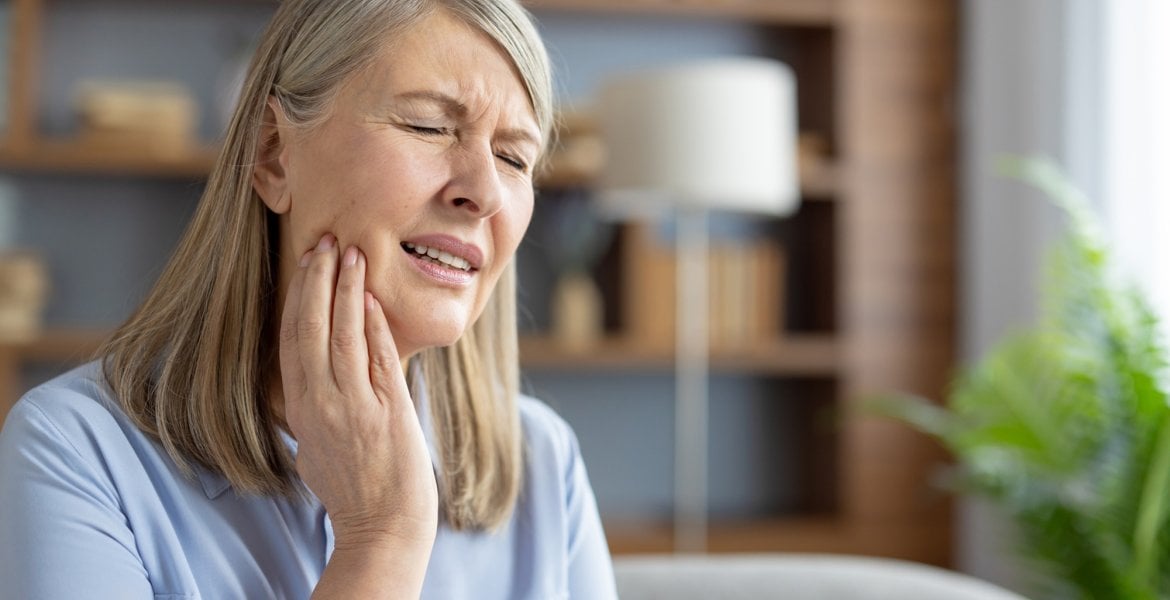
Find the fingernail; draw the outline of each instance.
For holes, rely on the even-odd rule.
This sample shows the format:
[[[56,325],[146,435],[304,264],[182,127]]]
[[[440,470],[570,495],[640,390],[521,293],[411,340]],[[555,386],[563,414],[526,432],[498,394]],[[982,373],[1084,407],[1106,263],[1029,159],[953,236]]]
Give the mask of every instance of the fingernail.
[[[365,291],[365,305],[367,310],[376,310],[377,306],[376,300],[370,291]]]
[[[308,266],[312,255],[311,251],[304,253],[299,262],[299,267],[303,268]]]
[[[343,266],[349,267],[355,265],[357,261],[357,250],[355,246],[350,246],[346,251],[343,257]]]
[[[330,250],[334,247],[335,239],[331,234],[325,234],[321,239],[319,243],[316,248],[317,251],[322,252]]]

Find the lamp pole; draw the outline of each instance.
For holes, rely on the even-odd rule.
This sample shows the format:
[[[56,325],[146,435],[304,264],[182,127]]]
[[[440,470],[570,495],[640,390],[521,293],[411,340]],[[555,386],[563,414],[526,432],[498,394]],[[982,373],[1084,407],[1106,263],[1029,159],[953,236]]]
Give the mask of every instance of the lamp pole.
[[[677,552],[703,552],[707,549],[708,515],[709,314],[708,211],[785,216],[798,207],[796,87],[792,69],[777,61],[747,56],[707,60],[615,78],[603,86],[598,101],[601,130],[607,157],[601,174],[603,211],[621,218],[674,216],[676,225],[675,422],[674,465],[674,545]]]
[[[708,246],[707,208],[683,206],[676,211],[676,328],[675,373],[676,398],[675,413],[675,507],[674,540],[676,552],[705,552],[707,544],[708,378],[708,301]]]

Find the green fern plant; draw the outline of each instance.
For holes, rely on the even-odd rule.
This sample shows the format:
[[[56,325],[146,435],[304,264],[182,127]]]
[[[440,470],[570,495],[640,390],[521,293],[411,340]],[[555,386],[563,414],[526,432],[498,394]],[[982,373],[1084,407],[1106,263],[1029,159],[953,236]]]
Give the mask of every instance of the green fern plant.
[[[988,498],[1017,524],[1024,557],[1034,560],[1046,576],[1039,584],[1040,597],[1135,600],[1170,598],[1170,410],[1164,377],[1167,358],[1158,338],[1156,317],[1137,289],[1119,283],[1110,266],[1108,248],[1084,199],[1050,162],[1011,159],[1002,165],[1008,173],[1039,188],[1068,214],[1068,229],[1049,258],[1042,317],[1037,326],[1004,340],[954,382],[947,409],[916,398],[887,399],[880,409],[940,439],[956,457],[959,490]]]

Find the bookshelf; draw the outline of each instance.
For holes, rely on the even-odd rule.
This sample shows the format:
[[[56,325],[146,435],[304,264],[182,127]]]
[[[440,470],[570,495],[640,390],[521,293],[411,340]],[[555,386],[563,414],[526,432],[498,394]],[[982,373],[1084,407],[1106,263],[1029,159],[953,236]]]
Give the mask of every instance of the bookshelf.
[[[209,172],[216,156],[217,149],[213,147],[197,148],[181,154],[163,155],[127,150],[113,150],[89,146],[78,142],[54,140],[37,140],[22,146],[0,147],[0,167],[9,170],[31,173],[54,174],[84,174],[110,176],[155,177],[180,177],[201,178]]]
[[[798,513],[714,518],[709,533],[710,551],[803,551],[857,553],[897,557],[945,565],[951,561],[951,507],[932,486],[934,470],[945,458],[936,446],[900,425],[866,416],[862,402],[871,395],[895,389],[941,398],[955,359],[955,128],[954,105],[957,3],[951,0],[691,0],[529,0],[537,15],[736,22],[757,31],[798,74],[802,127],[828,140],[825,159],[801,166],[803,205],[800,216],[776,228],[791,265],[787,276],[788,312],[781,336],[711,357],[715,372],[779,381],[816,381],[809,402],[831,407],[834,420],[828,433],[813,435],[818,451]],[[0,141],[0,172],[32,176],[75,176],[194,180],[207,173],[216,151],[209,147],[165,159],[144,153],[105,151],[38,131],[38,93],[44,71],[42,25],[55,0],[10,0],[8,127]],[[601,377],[626,373],[668,373],[673,364],[670,350],[650,350],[612,331],[588,352],[565,351],[547,336],[528,334],[520,339],[525,370]],[[0,344],[0,419],[22,388],[20,366],[31,363],[65,365],[85,359],[98,345],[105,330],[49,329],[40,339],[24,344]],[[668,520],[624,520],[603,515],[614,552],[666,552],[673,546]],[[539,184],[547,191],[589,187],[587,175],[553,170]],[[231,11],[234,4],[258,4],[253,0],[219,1],[206,5],[209,11]]]

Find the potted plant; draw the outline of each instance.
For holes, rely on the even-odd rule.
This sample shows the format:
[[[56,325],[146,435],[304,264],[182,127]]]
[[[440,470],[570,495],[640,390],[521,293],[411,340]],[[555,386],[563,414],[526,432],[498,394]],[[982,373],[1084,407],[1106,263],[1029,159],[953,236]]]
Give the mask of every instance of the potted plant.
[[[1038,566],[1038,598],[1145,599],[1170,598],[1170,417],[1165,376],[1167,354],[1159,339],[1156,317],[1139,291],[1120,282],[1110,263],[1109,250],[1084,199],[1049,162],[1012,161],[1005,164],[1009,172],[1044,191],[1068,216],[1068,229],[1049,258],[1042,315],[1037,326],[1003,340],[954,381],[946,408],[915,398],[888,399],[879,403],[884,411],[939,439],[955,456],[954,482],[958,490],[987,498],[1013,521],[1020,535],[1022,556]]]

